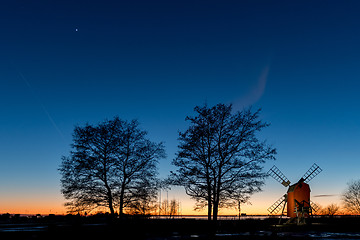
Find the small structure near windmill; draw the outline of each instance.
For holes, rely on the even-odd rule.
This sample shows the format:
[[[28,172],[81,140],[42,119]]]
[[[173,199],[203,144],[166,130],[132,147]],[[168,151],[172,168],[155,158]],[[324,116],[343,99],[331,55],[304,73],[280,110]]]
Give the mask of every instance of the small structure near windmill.
[[[277,214],[281,211],[281,217],[284,215],[285,209],[287,205],[286,213],[289,218],[290,216],[289,223],[294,221],[298,224],[305,224],[305,219],[312,215],[312,211],[316,211],[320,208],[314,204],[310,199],[310,188],[308,183],[311,180],[323,170],[318,166],[315,162],[311,167],[297,183],[290,185],[290,181],[286,177],[275,165],[267,173],[279,182],[285,187],[289,187],[287,193],[274,203],[268,210],[270,214]]]

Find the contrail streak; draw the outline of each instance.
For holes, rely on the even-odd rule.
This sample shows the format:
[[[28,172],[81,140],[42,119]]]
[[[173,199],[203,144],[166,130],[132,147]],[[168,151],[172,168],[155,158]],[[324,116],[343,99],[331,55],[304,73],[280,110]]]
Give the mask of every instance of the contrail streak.
[[[251,91],[243,97],[240,98],[234,101],[234,106],[237,108],[241,108],[247,106],[249,106],[255,103],[261,98],[265,91],[268,76],[270,68],[269,64],[263,68],[261,73],[258,79],[256,87]]]
[[[18,71],[18,73],[27,86],[31,92],[33,96],[39,103],[43,111],[52,125],[58,133],[63,140],[65,140],[65,138],[63,134],[59,128],[58,127],[54,120],[51,116],[42,102],[40,98],[35,92],[30,83],[20,71]]]

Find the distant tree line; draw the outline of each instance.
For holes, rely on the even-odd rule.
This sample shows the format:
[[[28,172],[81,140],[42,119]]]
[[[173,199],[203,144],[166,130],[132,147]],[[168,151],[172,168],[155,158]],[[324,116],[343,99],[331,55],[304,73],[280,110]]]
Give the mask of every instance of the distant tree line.
[[[208,211],[208,219],[216,219],[220,208],[237,207],[249,200],[250,195],[261,190],[266,175],[263,171],[263,165],[267,160],[274,159],[277,150],[258,138],[258,133],[270,125],[259,120],[260,110],[254,111],[250,108],[240,111],[233,112],[232,105],[218,104],[212,107],[206,105],[195,107],[196,116],[189,116],[185,119],[189,123],[188,130],[179,133],[179,140],[178,151],[172,163],[176,168],[167,179],[160,180],[158,176],[158,162],[166,157],[163,143],[156,143],[147,138],[147,132],[141,129],[137,120],[127,121],[116,117],[111,120],[106,120],[96,125],[86,124],[82,126],[76,126],[73,133],[73,141],[69,155],[62,157],[62,162],[59,168],[61,175],[61,192],[67,201],[65,205],[69,212],[90,212],[96,209],[104,209],[112,215],[128,213],[145,214],[155,213],[173,215],[179,213],[179,203],[174,200],[157,205],[158,193],[161,188],[176,185],[183,186],[187,194],[196,201],[196,208],[201,209],[206,207]]]
[[[332,203],[324,207],[320,208],[320,210],[315,212],[315,214],[320,215],[330,216],[339,215],[360,215],[360,180],[354,180],[347,183],[347,187],[344,192],[340,195],[341,197],[342,203],[341,205],[334,203]],[[336,195],[324,195],[324,197],[329,196],[338,196]]]

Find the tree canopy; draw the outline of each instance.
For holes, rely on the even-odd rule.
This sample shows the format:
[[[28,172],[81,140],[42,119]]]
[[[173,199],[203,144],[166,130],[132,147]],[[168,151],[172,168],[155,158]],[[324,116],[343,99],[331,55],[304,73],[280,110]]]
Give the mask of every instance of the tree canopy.
[[[217,219],[219,208],[233,206],[242,202],[255,192],[260,191],[264,181],[265,174],[262,170],[262,166],[265,161],[271,159],[275,159],[276,150],[265,142],[258,139],[257,133],[270,125],[259,120],[259,116],[260,110],[253,112],[249,109],[232,113],[232,105],[218,104],[213,107],[204,106],[200,107],[195,107],[196,116],[185,118],[191,123],[186,132],[179,132],[179,139],[180,143],[176,158],[172,162],[178,169],[170,175],[173,184],[184,186],[186,193],[197,202],[196,208],[203,208],[207,206],[208,212],[208,219]]]
[[[127,121],[121,120],[118,116],[111,120],[107,120],[95,126],[88,124],[82,127],[78,126],[74,128],[72,150],[68,156],[62,158],[62,162],[59,170],[62,176],[61,181],[62,193],[67,201],[66,206],[73,212],[90,211],[100,207],[107,208],[112,215],[119,209],[119,215],[123,214],[124,208],[134,206],[135,202],[139,203],[142,200],[152,200],[156,195],[156,191],[158,183],[157,174],[157,166],[158,160],[165,157],[165,151],[162,143],[155,143],[146,138],[147,133],[139,128],[139,124],[137,120]]]
[[[350,212],[350,213],[359,215],[360,213],[360,180],[356,180],[348,183],[348,187],[347,188],[343,194],[342,199],[344,204],[344,208]]]

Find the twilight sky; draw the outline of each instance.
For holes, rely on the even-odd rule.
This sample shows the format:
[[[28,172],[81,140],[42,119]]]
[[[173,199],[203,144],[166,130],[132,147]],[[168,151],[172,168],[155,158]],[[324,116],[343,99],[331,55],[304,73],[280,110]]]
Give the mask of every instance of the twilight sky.
[[[262,119],[272,124],[259,137],[265,139],[278,149],[277,161],[265,164],[266,171],[275,163],[292,182],[297,181],[315,161],[324,171],[311,182],[313,201],[325,206],[330,203],[339,203],[340,195],[350,180],[359,178],[360,157],[360,1],[184,1],[76,1],[14,0],[2,2],[0,11],[0,213],[62,213],[64,200],[60,193],[60,176],[57,170],[63,156],[69,153],[74,125],[98,122],[116,115],[124,119],[138,119],[153,141],[164,141],[168,157],[159,164],[161,177],[165,177],[172,168],[170,164],[176,151],[178,131],[186,130],[185,116],[193,114],[193,107],[204,104],[233,103],[236,111],[252,105],[256,108],[262,108]],[[262,213],[285,192],[285,188],[269,177],[263,192],[253,196],[252,205],[244,206],[244,211],[251,213]],[[192,204],[180,189],[170,191],[169,197],[182,199],[184,213],[191,213]],[[316,198],[316,195],[332,195],[325,198]]]

